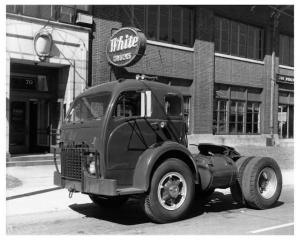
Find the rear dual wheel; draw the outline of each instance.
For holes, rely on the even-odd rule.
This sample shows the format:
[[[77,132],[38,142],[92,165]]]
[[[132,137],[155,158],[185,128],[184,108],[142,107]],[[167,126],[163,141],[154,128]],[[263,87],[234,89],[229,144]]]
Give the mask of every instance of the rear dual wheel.
[[[239,169],[238,176],[238,180],[236,184],[231,187],[232,194],[234,199],[240,203],[244,203],[250,207],[257,209],[264,209],[272,207],[276,203],[280,196],[282,188],[282,177],[280,169],[277,163],[274,159],[266,157],[256,157],[249,159],[249,161],[242,163],[243,167]]]
[[[251,207],[258,209],[265,209],[273,206],[277,201],[280,196],[282,188],[282,177],[280,169],[277,163],[273,159],[269,158],[254,158],[246,167],[243,175],[242,186],[242,192],[247,204]]]

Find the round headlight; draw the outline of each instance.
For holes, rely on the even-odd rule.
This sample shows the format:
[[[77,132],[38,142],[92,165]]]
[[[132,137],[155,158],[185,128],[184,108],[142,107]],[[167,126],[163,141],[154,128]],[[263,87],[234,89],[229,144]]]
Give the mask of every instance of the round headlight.
[[[88,172],[93,175],[97,173],[96,172],[95,161],[94,160],[90,162],[88,168]]]

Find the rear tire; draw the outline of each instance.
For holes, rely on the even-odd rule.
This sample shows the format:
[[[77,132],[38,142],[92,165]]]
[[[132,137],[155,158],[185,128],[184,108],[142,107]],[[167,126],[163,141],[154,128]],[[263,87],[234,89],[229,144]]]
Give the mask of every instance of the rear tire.
[[[146,214],[153,222],[164,223],[175,221],[185,217],[192,204],[194,196],[195,186],[192,173],[189,167],[179,159],[171,158],[162,163],[155,171],[151,181],[150,191],[144,200],[144,210]]]
[[[102,197],[92,194],[89,195],[89,196],[92,201],[97,205],[100,207],[111,208],[119,208],[127,202],[128,198],[127,196],[108,197]]]
[[[232,197],[234,201],[240,204],[245,204],[245,202],[241,188],[242,184],[242,177],[244,173],[244,171],[247,165],[254,157],[241,157],[235,162],[237,169],[237,179],[235,183],[235,184],[230,187]]]
[[[282,188],[282,176],[281,171],[277,163],[274,159],[266,157],[261,158],[255,158],[250,161],[245,168],[242,180],[242,189],[243,195],[248,206],[257,209],[264,209],[272,207],[277,201],[280,196]]]

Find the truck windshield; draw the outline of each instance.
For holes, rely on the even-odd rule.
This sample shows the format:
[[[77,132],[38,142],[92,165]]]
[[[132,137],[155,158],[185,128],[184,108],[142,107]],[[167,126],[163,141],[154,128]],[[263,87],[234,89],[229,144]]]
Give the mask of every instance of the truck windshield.
[[[86,96],[76,99],[66,118],[66,122],[73,122],[93,120],[98,120],[102,118],[104,116],[108,106],[111,97],[111,93],[109,92],[103,92],[96,95]]]

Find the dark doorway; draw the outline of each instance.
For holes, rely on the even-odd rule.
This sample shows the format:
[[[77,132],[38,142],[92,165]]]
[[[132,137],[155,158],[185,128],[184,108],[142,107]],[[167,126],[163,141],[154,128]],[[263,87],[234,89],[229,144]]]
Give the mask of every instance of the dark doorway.
[[[37,152],[37,114],[37,107],[38,105],[36,101],[30,101],[29,110],[30,108],[29,121],[29,152]]]

